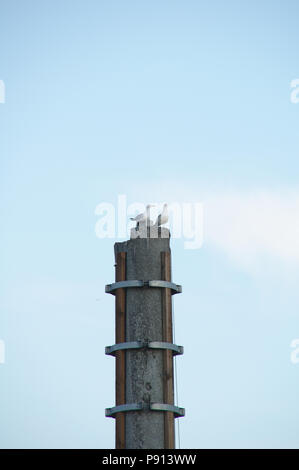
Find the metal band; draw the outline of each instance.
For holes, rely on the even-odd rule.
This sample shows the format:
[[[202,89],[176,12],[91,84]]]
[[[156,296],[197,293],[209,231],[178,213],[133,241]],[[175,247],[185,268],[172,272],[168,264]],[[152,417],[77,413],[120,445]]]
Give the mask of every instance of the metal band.
[[[169,281],[161,280],[150,280],[149,282],[148,280],[149,287],[156,287],[165,288],[169,288],[172,290],[172,294],[181,293],[182,293],[182,286]]]
[[[113,417],[114,419],[116,413],[122,412],[135,411],[139,411],[143,409],[143,404],[141,403],[133,403],[131,404],[126,404],[120,405],[110,408],[106,408],[105,411],[105,416],[108,417]]]
[[[105,292],[110,294],[115,295],[115,290],[122,288],[145,287],[170,288],[173,295],[182,292],[182,286],[176,284],[172,282],[161,280],[151,280],[147,281],[137,280],[127,280],[125,281],[121,281],[106,285],[105,288]]]
[[[116,414],[121,412],[138,411],[154,411],[173,412],[175,418],[185,416],[185,409],[170,404],[156,403],[151,403],[149,404],[141,402],[143,403],[136,403],[119,405],[111,408],[107,408],[105,411],[105,416],[114,418]]]
[[[105,286],[105,291],[106,293],[110,293],[114,295],[114,291],[117,289],[122,288],[143,287],[144,285],[144,281],[134,280],[125,280],[127,281],[122,281],[116,282],[112,284],[109,284]]]
[[[105,349],[105,354],[115,356],[115,352],[119,350],[141,349],[145,348],[152,349],[159,349],[172,350],[174,355],[182,355],[184,351],[183,346],[179,346],[172,343],[155,341],[151,342],[146,342],[137,341],[133,342],[127,342],[115,344],[111,346],[107,346]]]
[[[151,404],[150,405],[150,410],[155,411],[162,411],[173,412],[175,416],[173,417],[180,417],[185,416],[185,409],[177,406],[168,404],[153,403]]]

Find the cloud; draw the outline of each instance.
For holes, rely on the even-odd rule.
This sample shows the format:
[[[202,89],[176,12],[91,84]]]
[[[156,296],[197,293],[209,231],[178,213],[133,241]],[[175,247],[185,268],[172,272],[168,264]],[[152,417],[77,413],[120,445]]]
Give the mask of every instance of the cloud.
[[[247,271],[256,272],[260,271],[283,270],[292,271],[292,275],[298,270],[299,258],[299,188],[242,188],[229,189],[218,185],[216,190],[212,192],[207,182],[191,180],[188,186],[179,181],[173,181],[153,182],[140,188],[135,193],[135,197],[140,194],[152,201],[183,202],[204,202],[204,243],[202,249],[206,246],[219,250],[227,256],[233,263]]]
[[[266,259],[295,265],[299,264],[299,191],[279,191],[255,190],[247,192],[225,192],[213,195],[207,195],[205,202],[205,221],[206,243],[223,251],[235,262],[247,268],[256,267]]]

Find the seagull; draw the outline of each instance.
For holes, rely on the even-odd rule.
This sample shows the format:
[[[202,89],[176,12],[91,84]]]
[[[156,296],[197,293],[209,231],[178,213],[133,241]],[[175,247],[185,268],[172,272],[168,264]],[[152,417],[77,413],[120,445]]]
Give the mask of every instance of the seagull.
[[[167,223],[168,221],[168,207],[166,203],[163,205],[163,209],[162,212],[158,217],[156,221],[156,225],[160,226]]]
[[[136,222],[136,230],[140,229],[139,228],[139,224],[141,223],[144,223],[148,224],[149,221],[150,223],[150,208],[155,206],[151,204],[148,204],[144,213],[139,214],[135,217],[132,218],[132,217],[129,219]]]

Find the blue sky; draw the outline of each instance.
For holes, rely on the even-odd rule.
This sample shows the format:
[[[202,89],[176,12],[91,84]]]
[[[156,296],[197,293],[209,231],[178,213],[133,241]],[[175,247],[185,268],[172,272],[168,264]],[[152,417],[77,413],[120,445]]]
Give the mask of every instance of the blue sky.
[[[299,365],[290,363],[291,341],[299,337],[298,306],[299,231],[298,226],[299,201],[298,168],[299,104],[290,103],[290,82],[299,77],[298,48],[298,2],[294,1],[126,1],[18,1],[0,2],[0,78],[6,85],[5,103],[0,105],[1,230],[0,305],[0,339],[5,340],[6,364],[0,364],[0,447],[114,447],[114,421],[104,418],[104,408],[114,404],[114,359],[104,355],[104,346],[114,342],[114,298],[104,294],[104,285],[114,279],[113,239],[98,239],[95,234],[95,208],[101,201],[116,203],[119,194],[126,194],[128,202],[203,201],[205,206],[205,242],[200,250],[185,250],[183,240],[173,240],[173,279],[183,285],[184,293],[175,297],[176,342],[185,346],[185,355],[177,359],[179,392],[179,404],[186,407],[186,417],[180,421],[181,447],[299,447]]]

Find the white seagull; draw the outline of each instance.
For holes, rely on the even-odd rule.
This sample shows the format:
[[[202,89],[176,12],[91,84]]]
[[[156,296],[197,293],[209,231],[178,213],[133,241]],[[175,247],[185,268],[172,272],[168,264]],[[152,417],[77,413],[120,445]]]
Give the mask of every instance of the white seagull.
[[[138,230],[140,222],[141,223],[146,223],[146,224],[150,223],[150,208],[155,206],[151,204],[148,204],[144,213],[138,214],[137,216],[133,217],[132,217],[129,219],[136,222],[136,230]]]
[[[162,212],[158,217],[156,221],[156,225],[160,226],[167,223],[169,218],[168,215],[168,207],[166,203],[163,205],[163,209]]]

